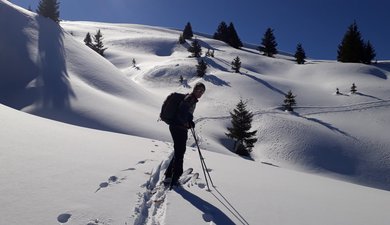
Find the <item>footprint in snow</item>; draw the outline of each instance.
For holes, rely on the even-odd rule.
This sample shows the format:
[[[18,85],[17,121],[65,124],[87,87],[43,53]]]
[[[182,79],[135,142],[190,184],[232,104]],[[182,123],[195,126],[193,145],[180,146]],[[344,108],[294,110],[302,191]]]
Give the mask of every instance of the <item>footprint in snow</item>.
[[[198,187],[201,189],[202,189],[206,188],[206,184],[202,183],[198,183]]]
[[[140,164],[144,164],[148,161],[152,161],[154,160],[146,159],[144,160],[142,160],[137,163],[137,165]]]
[[[108,187],[110,184],[111,183],[121,183],[118,181],[118,177],[114,176],[112,176],[108,178],[108,182],[104,182],[100,183],[99,187],[95,192],[95,193],[99,191],[100,189]],[[121,178],[121,180],[123,180],[126,178]]]
[[[114,176],[110,176],[112,177],[109,177],[108,182],[117,182],[118,181],[118,177]]]
[[[57,220],[58,222],[64,224],[62,223],[67,223],[71,216],[71,214],[65,213],[64,214],[60,214],[57,218]]]
[[[214,219],[212,215],[210,214],[206,213],[202,215],[204,221],[207,222],[212,222]]]
[[[99,188],[94,192],[97,193],[100,189],[105,188],[109,186],[109,183],[107,182],[102,182],[99,186]]]

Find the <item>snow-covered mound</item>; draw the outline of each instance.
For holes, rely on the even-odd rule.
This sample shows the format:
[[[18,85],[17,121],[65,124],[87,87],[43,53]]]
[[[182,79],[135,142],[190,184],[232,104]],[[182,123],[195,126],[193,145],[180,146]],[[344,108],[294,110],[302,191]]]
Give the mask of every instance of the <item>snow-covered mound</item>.
[[[4,35],[0,36],[1,52],[1,102],[12,107],[41,116],[69,123],[98,129],[149,137],[161,137],[167,140],[169,136],[162,132],[162,124],[156,125],[159,101],[149,92],[129,79],[111,63],[75,39],[58,25],[49,19],[40,17],[35,14],[12,5],[8,2],[0,1],[0,26]],[[149,127],[157,127],[153,130]]]

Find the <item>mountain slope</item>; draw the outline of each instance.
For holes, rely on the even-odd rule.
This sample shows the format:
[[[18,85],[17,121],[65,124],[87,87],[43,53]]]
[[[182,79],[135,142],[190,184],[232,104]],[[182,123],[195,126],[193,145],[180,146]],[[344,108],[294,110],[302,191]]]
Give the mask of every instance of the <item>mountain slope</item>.
[[[197,133],[203,149],[234,156],[231,150],[232,142],[225,137],[226,127],[230,126],[229,113],[241,97],[248,102],[248,108],[255,113],[253,128],[258,130],[258,141],[252,153],[254,161],[267,161],[284,167],[317,173],[361,184],[389,190],[388,180],[390,175],[389,150],[389,137],[386,130],[390,123],[386,115],[389,107],[390,86],[388,78],[389,72],[388,61],[373,65],[351,64],[328,61],[308,60],[306,65],[296,65],[290,55],[278,55],[274,58],[264,57],[254,48],[233,49],[222,42],[201,36],[196,36],[205,51],[212,48],[215,52],[215,58],[202,57],[209,65],[207,74],[203,79],[194,76],[197,59],[190,58],[187,49],[191,41],[183,45],[177,43],[180,31],[163,28],[139,25],[65,21],[60,24],[66,32],[50,21],[36,16],[32,13],[8,7],[8,11],[14,11],[15,20],[29,24],[26,29],[16,29],[12,34],[12,26],[3,24],[10,32],[6,40],[11,44],[20,33],[27,35],[27,45],[20,41],[15,47],[23,47],[23,52],[30,54],[27,58],[38,58],[30,56],[33,52],[44,60],[33,61],[41,73],[47,71],[57,72],[57,79],[48,79],[42,86],[43,75],[33,79],[20,91],[12,90],[12,97],[2,97],[2,101],[16,108],[39,115],[82,126],[162,140],[171,140],[165,124],[156,122],[160,105],[167,94],[173,91],[189,92],[194,82],[203,81],[208,89],[196,108]],[[84,46],[83,39],[87,32],[94,33],[99,29],[103,32],[106,48],[106,60]],[[39,29],[46,29],[62,37],[57,47],[49,41],[42,42],[46,50],[39,53]],[[280,110],[285,94],[290,89],[297,97],[298,106],[293,114]],[[230,63],[238,55],[243,62],[240,74],[231,73]],[[348,92],[352,82],[358,85],[358,93],[353,95]],[[47,52],[58,57],[44,65]],[[63,107],[41,104],[53,101]],[[178,82],[180,74],[186,79],[183,85]],[[341,95],[334,95],[336,87],[340,89]],[[132,58],[137,61],[136,66],[132,66]],[[40,20],[44,21],[40,27],[36,25]],[[194,146],[191,136],[188,144]],[[13,49],[3,46],[9,53]],[[10,74],[13,70],[9,69],[5,74]],[[21,108],[14,105],[24,103]],[[15,79],[7,77],[6,81]],[[13,57],[14,62],[20,59]],[[28,60],[25,65],[30,65]]]
[[[61,26],[5,1],[0,0],[0,118],[0,181],[0,224],[85,224],[92,225],[125,224],[300,224],[388,224],[389,218],[390,141],[388,130],[390,123],[388,115],[390,103],[389,62],[381,62],[375,65],[345,64],[329,61],[310,60],[304,65],[296,65],[290,55],[280,54],[273,58],[264,57],[251,47],[236,50],[219,41],[202,36],[197,36],[205,51],[209,48],[215,50],[215,58],[203,58],[209,65],[207,75],[201,79],[194,75],[197,60],[189,57],[186,48],[189,44],[179,45],[177,39],[180,32],[170,29],[140,25],[61,21]],[[156,121],[160,105],[167,94],[173,91],[186,92],[198,81],[204,82],[207,88],[195,111],[196,133],[211,176],[216,187],[208,192],[193,137],[189,138],[184,167],[192,169],[201,176],[186,183],[181,189],[165,192],[158,187],[171,156],[172,147],[167,126]],[[232,143],[224,134],[230,123],[229,113],[241,97],[246,100],[254,115],[253,128],[258,130],[258,141],[252,153],[253,161],[241,158],[230,151]],[[107,48],[106,58],[102,58],[84,45],[83,40],[86,32],[94,33],[101,28]],[[281,108],[284,95],[290,88],[297,97],[298,105],[293,113],[284,112]],[[240,74],[231,73],[230,63],[238,54],[244,64]],[[358,94],[348,93],[352,82],[358,85]],[[181,74],[185,80],[183,85],[177,81]],[[334,93],[337,86],[341,92],[339,96]],[[133,57],[137,61],[136,66],[131,65]]]
[[[134,134],[151,137],[169,137],[158,129],[152,132],[144,127],[154,126],[158,113],[157,107],[160,103],[156,101],[154,96],[146,90],[125,77],[116,67],[84,45],[76,41],[58,25],[52,21],[22,9],[11,6],[10,3],[1,1],[1,27],[6,35],[2,35],[0,42],[2,51],[1,56],[2,78],[1,89],[2,94],[1,102],[18,109],[38,115],[77,125],[123,133]],[[15,23],[8,23],[8,18],[14,18]],[[140,120],[134,115],[143,115],[144,119]]]

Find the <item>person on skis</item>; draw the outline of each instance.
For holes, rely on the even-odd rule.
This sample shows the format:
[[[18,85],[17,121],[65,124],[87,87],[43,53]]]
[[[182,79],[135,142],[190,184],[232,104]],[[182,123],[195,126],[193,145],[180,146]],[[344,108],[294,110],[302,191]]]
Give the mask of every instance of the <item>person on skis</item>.
[[[175,117],[173,121],[169,126],[169,129],[173,140],[174,148],[174,153],[169,165],[165,172],[165,176],[164,183],[170,184],[171,187],[180,185],[179,183],[179,179],[183,172],[183,162],[184,156],[186,149],[186,144],[188,137],[188,129],[194,128],[195,124],[193,121],[193,114],[197,103],[204,93],[206,89],[204,83],[198,82],[194,87],[192,92],[184,97],[184,99],[179,105],[178,110]]]

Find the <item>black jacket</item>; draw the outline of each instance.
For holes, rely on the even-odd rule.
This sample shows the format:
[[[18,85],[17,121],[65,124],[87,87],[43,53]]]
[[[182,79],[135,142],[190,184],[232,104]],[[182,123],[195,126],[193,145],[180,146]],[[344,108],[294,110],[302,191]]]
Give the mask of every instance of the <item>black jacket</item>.
[[[193,115],[196,105],[196,104],[198,101],[192,94],[188,94],[180,104],[173,125],[187,127],[185,128],[189,128],[189,123],[193,121]]]

